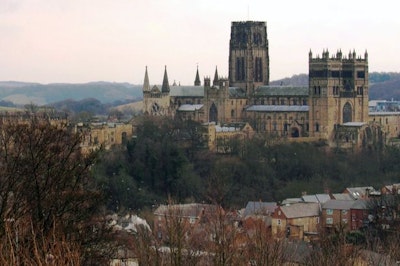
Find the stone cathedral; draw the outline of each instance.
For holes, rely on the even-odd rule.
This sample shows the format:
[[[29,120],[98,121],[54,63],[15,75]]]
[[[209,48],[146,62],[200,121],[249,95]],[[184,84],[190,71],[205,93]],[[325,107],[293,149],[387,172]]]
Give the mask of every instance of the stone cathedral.
[[[229,49],[229,77],[219,76],[217,68],[212,79],[206,75],[202,85],[197,67],[193,86],[169,85],[167,67],[165,69],[162,84],[150,86],[148,71],[146,67],[143,88],[143,113],[149,115],[160,115],[193,120],[206,124],[212,123],[223,125],[247,122],[257,132],[285,138],[296,138],[302,141],[324,140],[332,147],[365,147],[376,142],[377,138],[386,140],[391,137],[399,136],[399,115],[369,113],[368,84],[368,54],[359,55],[354,51],[344,54],[339,50],[331,55],[328,50],[324,50],[321,55],[314,55],[310,50],[308,55],[309,73],[309,85],[305,87],[283,86],[269,86],[270,67],[267,28],[265,22],[246,21],[242,22],[232,22]]]

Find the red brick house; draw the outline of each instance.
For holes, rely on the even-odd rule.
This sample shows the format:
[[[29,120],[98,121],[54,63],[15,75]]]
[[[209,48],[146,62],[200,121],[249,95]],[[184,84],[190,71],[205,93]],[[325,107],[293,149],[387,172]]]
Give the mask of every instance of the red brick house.
[[[359,200],[350,201],[348,200],[330,200],[326,202],[322,205],[322,225],[325,229],[330,230],[337,228],[342,228],[347,231],[358,230],[364,226],[368,220],[368,201],[359,199]]]

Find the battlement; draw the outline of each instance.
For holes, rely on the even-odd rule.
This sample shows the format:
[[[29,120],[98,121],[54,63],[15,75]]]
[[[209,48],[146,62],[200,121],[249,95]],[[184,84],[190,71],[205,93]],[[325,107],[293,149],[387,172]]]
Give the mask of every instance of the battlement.
[[[352,62],[356,62],[354,61],[361,62],[368,62],[368,54],[366,50],[363,58],[362,56],[356,54],[355,50],[353,50],[353,52],[349,51],[348,56],[344,55],[343,54],[340,48],[336,53],[337,54],[333,53],[330,55],[329,51],[324,49],[321,57],[318,53],[314,58],[312,52],[310,49],[309,56],[309,61],[312,62],[322,62],[333,61]]]
[[[264,27],[266,26],[266,22],[260,21],[238,21],[236,22],[232,22],[232,27],[246,27],[259,26]]]

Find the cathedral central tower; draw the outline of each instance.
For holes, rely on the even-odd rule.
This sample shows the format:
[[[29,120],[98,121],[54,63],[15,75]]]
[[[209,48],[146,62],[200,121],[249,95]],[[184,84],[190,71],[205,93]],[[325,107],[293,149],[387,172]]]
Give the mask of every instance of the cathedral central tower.
[[[249,97],[253,93],[254,89],[262,85],[269,85],[269,55],[266,22],[244,21],[246,22],[232,22],[229,55],[229,78],[230,86],[243,88]]]

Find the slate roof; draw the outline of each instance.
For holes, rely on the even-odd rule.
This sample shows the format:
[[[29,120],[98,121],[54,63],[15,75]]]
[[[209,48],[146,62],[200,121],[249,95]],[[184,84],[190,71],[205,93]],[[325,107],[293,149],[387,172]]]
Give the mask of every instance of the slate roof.
[[[369,192],[372,192],[376,190],[371,186],[367,186],[365,187],[356,187],[346,188],[346,189],[349,193],[354,199],[357,199],[366,195],[368,189]]]
[[[202,104],[185,104],[181,105],[178,109],[178,111],[188,112],[192,112],[200,109],[203,108],[204,105]]]
[[[383,116],[392,115],[400,115],[400,112],[391,112],[381,111],[379,112],[369,112],[369,115],[379,115]]]
[[[362,122],[346,122],[348,123],[343,123],[342,126],[351,126],[360,127],[367,124],[368,123]]]
[[[308,96],[309,94],[309,88],[307,87],[284,86],[283,86],[260,86],[255,90],[254,95],[257,96]]]
[[[235,97],[242,98],[246,97],[246,94],[244,90],[240,88],[236,87],[229,87],[229,96],[231,97]]]
[[[170,96],[177,97],[204,97],[204,87],[202,86],[170,86]]]
[[[367,201],[363,200],[356,200],[352,201],[346,200],[330,200],[321,205],[323,209],[327,209],[346,210],[355,209],[367,209]]]
[[[224,124],[220,125],[220,124],[215,125],[215,128],[216,132],[232,132],[239,131],[243,130],[247,123],[226,123],[228,124]]]
[[[297,203],[287,206],[280,206],[280,210],[283,212],[287,219],[288,218],[297,218],[306,217],[319,216],[320,209],[318,203]]]
[[[331,199],[329,194],[316,194],[314,195],[308,195],[302,196],[302,198],[304,202],[308,202],[323,203]]]
[[[249,201],[246,206],[243,216],[245,217],[251,215],[271,215],[275,210],[278,207],[276,202],[267,202],[253,201]]]
[[[247,111],[264,112],[308,112],[309,110],[309,106],[303,105],[277,105],[254,105],[250,106],[246,109]]]
[[[354,199],[350,194],[344,193],[333,193],[332,195],[334,199],[339,200],[348,200],[353,201]]]

